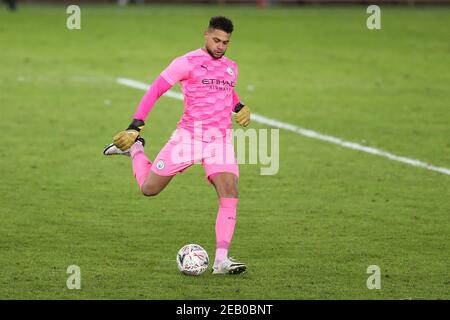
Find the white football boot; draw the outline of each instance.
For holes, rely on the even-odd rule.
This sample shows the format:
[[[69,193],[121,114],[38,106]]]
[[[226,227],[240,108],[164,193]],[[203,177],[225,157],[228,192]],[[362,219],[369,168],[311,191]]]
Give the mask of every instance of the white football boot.
[[[129,149],[124,151],[121,150],[112,143],[111,143],[104,148],[103,154],[106,156],[117,155],[121,155],[130,156],[130,154]],[[144,138],[140,137],[138,137],[135,143],[139,143],[142,144],[143,148],[145,146],[145,142]]]
[[[227,258],[220,262],[217,267],[213,267],[212,272],[212,274],[238,274],[242,273],[246,270],[246,266],[244,263],[240,262],[237,261],[232,258]]]

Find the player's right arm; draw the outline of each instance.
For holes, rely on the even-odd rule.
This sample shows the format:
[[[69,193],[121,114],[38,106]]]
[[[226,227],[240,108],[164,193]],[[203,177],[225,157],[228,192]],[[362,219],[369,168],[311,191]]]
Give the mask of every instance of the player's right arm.
[[[133,117],[133,120],[128,127],[128,128],[118,133],[113,139],[113,143],[120,149],[124,151],[131,147],[139,136],[145,125],[145,121],[149,113],[160,96],[164,94],[168,90],[177,82],[186,79],[189,74],[189,67],[187,59],[184,57],[179,57],[172,61],[172,62],[158,77],[152,84],[150,88],[142,98],[136,112]]]

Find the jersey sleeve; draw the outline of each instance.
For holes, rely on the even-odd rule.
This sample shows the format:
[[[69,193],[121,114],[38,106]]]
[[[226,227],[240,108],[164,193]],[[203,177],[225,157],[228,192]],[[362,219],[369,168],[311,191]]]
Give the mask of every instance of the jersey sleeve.
[[[235,106],[239,103],[240,103],[240,99],[235,90],[234,88],[233,91],[233,99],[232,106],[234,111]]]
[[[170,84],[173,85],[177,82],[183,80],[187,79],[189,75],[189,62],[187,58],[183,56],[175,59],[174,59],[166,69],[162,71],[160,75]]]
[[[233,113],[238,104],[243,104],[240,99],[236,92],[236,88],[234,86],[232,94],[232,109]],[[237,83],[238,74],[239,70],[238,69],[237,63],[235,66],[236,81]]]
[[[164,79],[160,75],[152,84],[149,89],[146,93],[142,98],[140,102],[136,112],[132,118],[145,121],[149,113],[153,107],[158,98],[162,95],[173,86]]]

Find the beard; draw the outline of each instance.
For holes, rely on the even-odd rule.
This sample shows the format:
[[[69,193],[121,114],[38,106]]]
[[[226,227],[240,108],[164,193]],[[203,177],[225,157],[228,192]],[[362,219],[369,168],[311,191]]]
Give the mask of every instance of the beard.
[[[210,56],[214,58],[215,59],[219,59],[224,55],[226,51],[225,51],[218,57],[215,56],[213,52],[210,48],[206,47],[207,52],[211,55]]]

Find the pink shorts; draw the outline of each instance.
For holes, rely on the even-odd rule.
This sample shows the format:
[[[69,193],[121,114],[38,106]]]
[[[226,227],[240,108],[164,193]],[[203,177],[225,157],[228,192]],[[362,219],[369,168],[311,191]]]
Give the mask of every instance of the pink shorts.
[[[181,129],[177,129],[169,140],[159,153],[151,166],[151,170],[157,174],[163,176],[173,176],[184,171],[189,167],[196,163],[202,163],[207,177],[210,182],[212,177],[218,173],[228,172],[233,174],[239,178],[239,172],[232,141],[220,137],[208,142],[202,141],[199,139],[193,139],[188,131]]]

